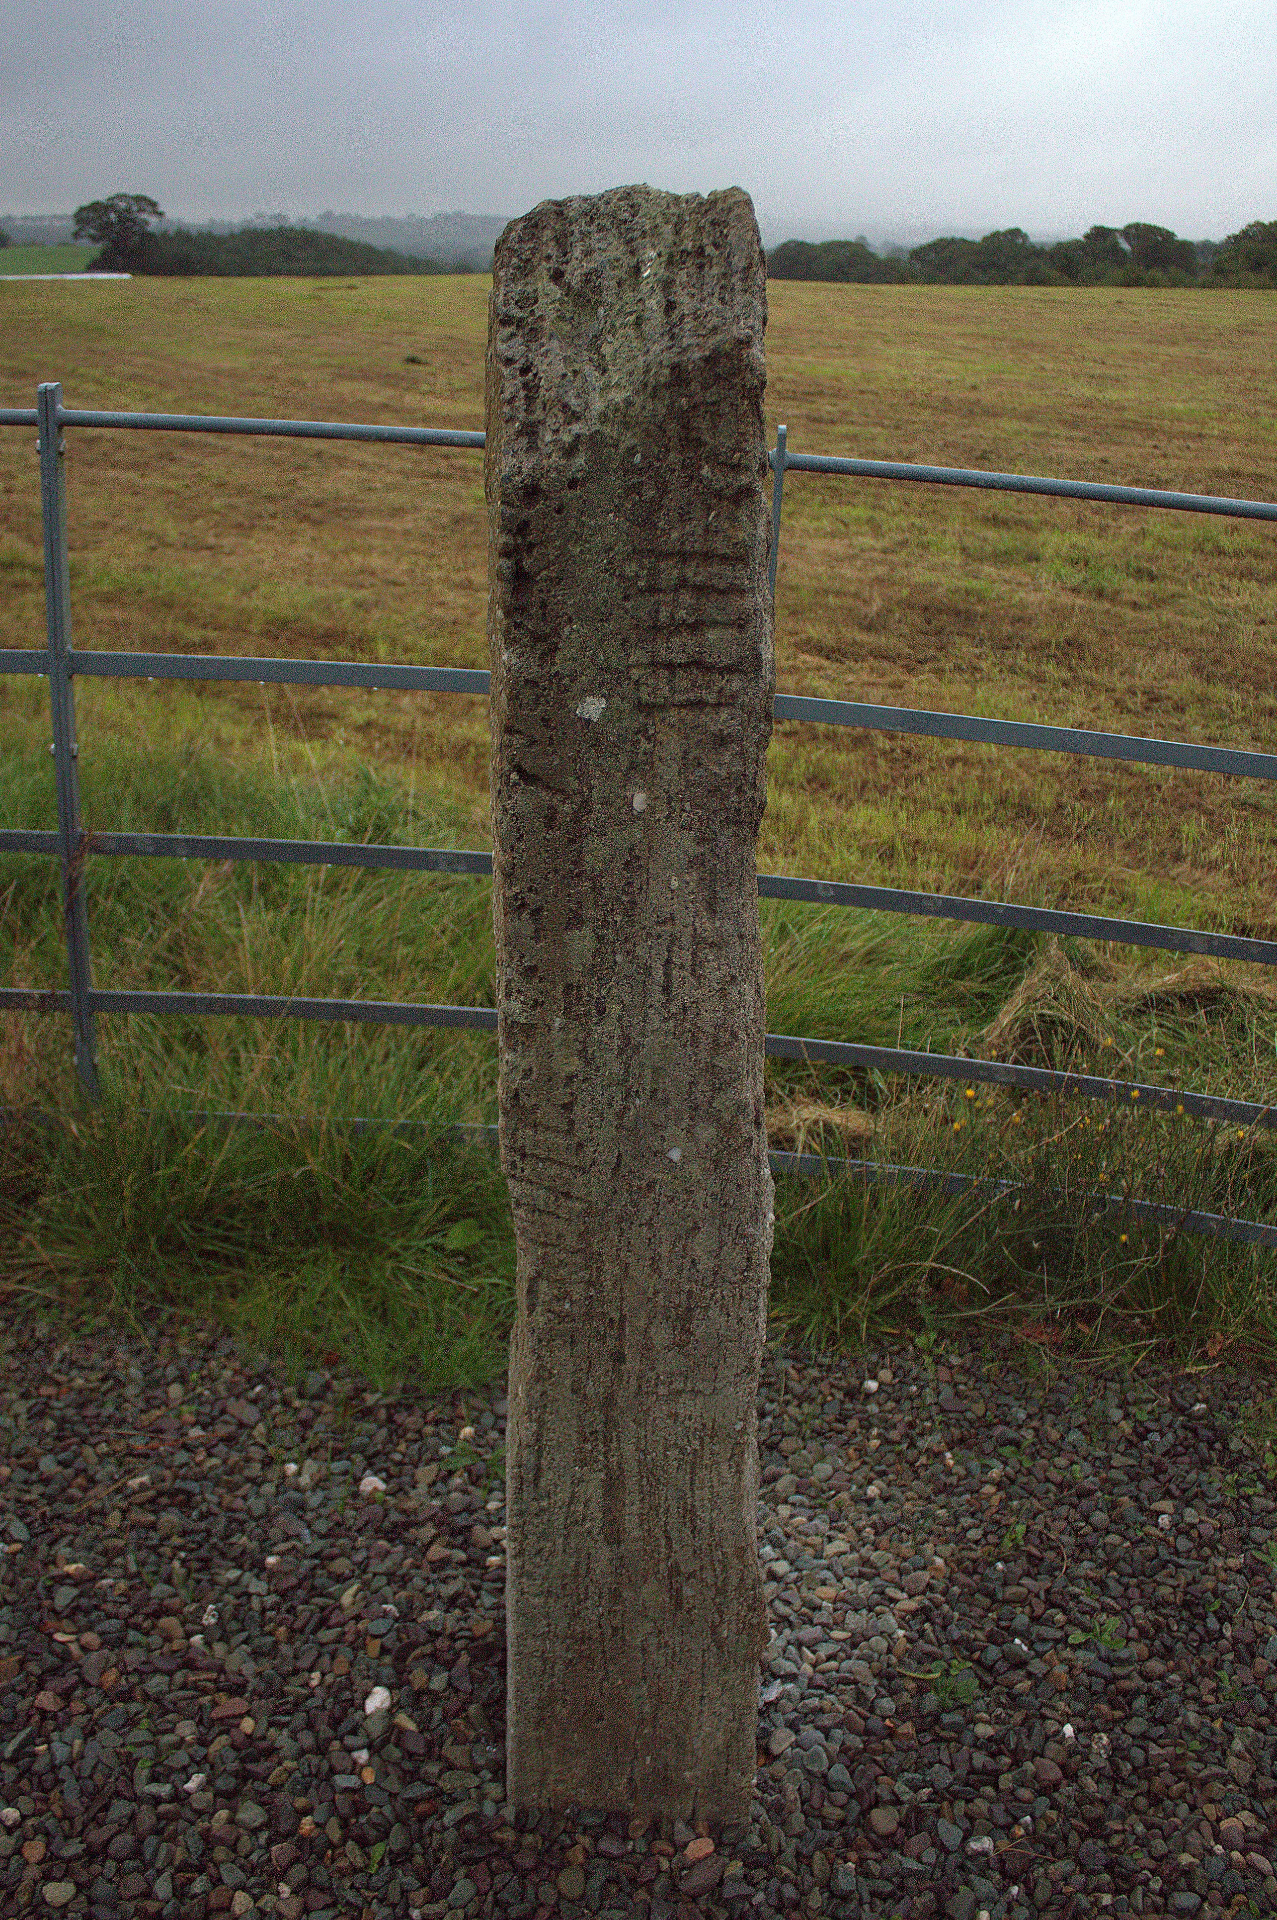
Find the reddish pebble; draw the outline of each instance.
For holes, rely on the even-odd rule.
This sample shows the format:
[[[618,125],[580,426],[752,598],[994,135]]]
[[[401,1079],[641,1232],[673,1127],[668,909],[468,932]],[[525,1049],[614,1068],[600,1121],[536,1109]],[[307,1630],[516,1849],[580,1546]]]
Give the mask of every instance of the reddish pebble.
[[[684,1857],[690,1864],[710,1856],[714,1851],[714,1841],[708,1837],[697,1837],[688,1843],[684,1851]]]

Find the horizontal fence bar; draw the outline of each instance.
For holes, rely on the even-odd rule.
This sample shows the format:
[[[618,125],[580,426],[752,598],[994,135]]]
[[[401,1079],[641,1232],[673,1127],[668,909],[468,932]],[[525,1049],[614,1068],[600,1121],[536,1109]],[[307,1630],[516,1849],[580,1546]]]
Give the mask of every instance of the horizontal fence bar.
[[[1046,1095],[1078,1096],[1182,1114],[1249,1129],[1277,1129],[1277,1107],[1154,1084],[906,1049],[879,1047],[867,1044],[769,1033],[765,1037],[766,1057],[960,1081]],[[353,1000],[92,989],[87,999],[92,1012],[246,1015],[361,1021],[366,1023],[465,1027],[493,1032],[497,1022],[496,1010]],[[43,1012],[65,1012],[71,1004],[68,991],[54,989],[0,988],[0,1006]]]
[[[799,471],[1080,499],[1108,503],[1277,521],[1277,504],[1143,487],[909,463],[796,453],[781,449],[779,456],[784,471]],[[133,430],[199,432],[275,437],[376,442],[482,449],[486,438],[484,432],[366,424],[102,410],[58,407],[58,425]],[[0,425],[36,425],[35,409],[0,409]],[[774,468],[779,457],[774,449],[766,456]]]
[[[791,452],[783,446],[766,454],[770,466],[788,470],[1098,501],[1103,503],[1183,511],[1277,522],[1277,504],[1230,497],[1011,473]],[[480,450],[487,439],[482,431],[421,428],[385,425],[100,410],[58,407],[58,425],[132,430],[199,432],[257,436],[411,444]],[[36,425],[36,409],[0,409],[0,425]]]
[[[773,703],[776,720],[890,731],[1214,772],[1243,777],[1277,779],[1277,755],[1001,719],[779,694]],[[70,654],[71,673],[88,677],[172,679],[363,687],[373,690],[437,691],[488,696],[491,676],[487,669],[294,660],[245,656],[209,656],[79,650]],[[0,672],[44,674],[48,666],[44,649],[0,650]]]
[[[768,1057],[863,1068],[883,1073],[920,1075],[1031,1092],[1112,1100],[1128,1105],[1183,1113],[1251,1128],[1277,1128],[1277,1107],[1152,1084],[1029,1066],[858,1043],[767,1034],[765,1051]]]
[[[772,1152],[769,1156],[773,1172],[804,1177],[844,1178],[859,1185],[908,1185],[920,1189],[935,1188],[955,1195],[966,1192],[983,1193],[994,1199],[1024,1195],[1029,1189],[1012,1182],[934,1169],[842,1159],[827,1160],[818,1155]],[[1277,1226],[1118,1195],[1086,1195],[1087,1200],[1107,1214],[1140,1219],[1197,1236],[1234,1239],[1244,1243],[1277,1249]],[[1046,1197],[1059,1200],[1080,1198],[1058,1189],[1046,1189]]]
[[[121,832],[92,832],[83,837],[82,852],[117,857],[258,860],[288,864],[447,873],[452,875],[487,876],[492,873],[492,854],[480,851],[215,836]],[[5,828],[0,831],[0,852],[58,853],[59,842],[55,832]]]
[[[25,852],[55,854],[59,851],[60,842],[56,832],[28,829],[1,829],[0,834],[0,852]]]
[[[1101,916],[968,898],[819,880],[758,875],[759,896],[827,904],[1043,932],[1136,946],[1242,960],[1263,965],[1277,965],[1277,942]]]
[[[888,731],[1124,761],[1169,766],[1272,780],[1277,778],[1277,755],[1158,739],[958,714],[777,694],[774,704],[775,719]]]
[[[294,660],[245,656],[191,656],[82,650],[71,654],[71,670],[74,675],[110,678],[145,677],[158,679],[228,681],[281,684],[361,687],[376,690],[434,691],[488,696],[490,675],[487,669]]]
[[[106,855],[138,855],[160,857],[260,860],[302,865],[343,866],[388,870],[434,872],[458,875],[486,876],[492,873],[492,855],[488,852],[348,843],[328,843],[129,833],[102,833],[89,836],[88,850]]]
[[[1105,483],[887,461],[784,452],[785,472],[798,471],[1096,501],[1102,503],[1201,513],[1277,522],[1277,503]],[[769,462],[774,465],[775,453],[768,453]]]
[[[481,431],[409,427],[405,426],[138,412],[121,412],[59,407],[58,426],[70,427],[192,432],[345,441],[377,442],[473,449],[483,449],[486,435]]]
[[[136,1014],[147,1013],[292,1018],[393,1025],[496,1031],[497,1015],[495,1008],[449,1006],[287,996],[134,990],[93,989],[88,999],[93,1012]]]
[[[789,876],[758,875],[759,897],[993,925],[1277,966],[1277,941],[992,901]],[[255,859],[310,865],[332,865],[487,876],[492,872],[492,854],[483,851],[430,848],[403,848],[360,843],[306,842],[215,836],[96,832],[84,835],[83,850],[110,856]],[[0,831],[0,852],[56,852],[57,835],[32,829],[4,829]]]
[[[984,1193],[995,1199],[1008,1199],[1030,1190],[1007,1181],[943,1170],[771,1150],[768,1159],[773,1175],[804,1178],[843,1179],[858,1185],[908,1186],[951,1193]],[[1142,1219],[1197,1236],[1225,1238],[1277,1249],[1277,1226],[1118,1195],[1090,1194],[1085,1200],[1111,1216]],[[431,1130],[429,1122],[262,1114],[171,1109],[167,1116],[208,1125],[240,1125],[288,1132],[303,1129],[344,1128],[357,1135],[383,1130],[401,1134]],[[462,1124],[448,1130],[460,1143],[496,1148],[500,1132],[496,1125]],[[0,1108],[0,1126],[21,1121],[54,1130],[65,1122],[43,1111]],[[1078,1199],[1058,1189],[1047,1190],[1051,1199]],[[155,1110],[140,1108],[135,1110],[149,1119]]]

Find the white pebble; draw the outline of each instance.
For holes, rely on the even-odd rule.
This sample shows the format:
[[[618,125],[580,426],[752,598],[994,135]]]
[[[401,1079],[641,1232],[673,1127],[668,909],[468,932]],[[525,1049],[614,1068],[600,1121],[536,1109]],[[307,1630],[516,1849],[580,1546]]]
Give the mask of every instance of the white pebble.
[[[363,1710],[366,1716],[387,1710],[391,1704],[391,1696],[388,1690],[383,1686],[378,1686],[373,1688],[365,1700]]]
[[[20,1823],[22,1817],[20,1812],[16,1807],[6,1806],[0,1812],[0,1823],[7,1829],[11,1829]]]
[[[1065,1723],[1061,1730],[1062,1736],[1065,1740],[1071,1741],[1076,1738],[1075,1732],[1071,1723]]]
[[[386,1491],[386,1482],[377,1475],[371,1472],[366,1472],[360,1481],[359,1492],[362,1497],[370,1497],[377,1493]]]
[[[1165,1531],[1170,1530],[1172,1523],[1171,1516],[1164,1514],[1158,1516],[1158,1525],[1159,1529]]]
[[[680,1163],[682,1155],[680,1147],[675,1147],[669,1148],[667,1158],[676,1165]]]
[[[366,1748],[359,1748],[350,1750],[349,1757],[356,1765],[361,1766],[365,1765],[369,1759],[369,1750]]]
[[[280,1564],[280,1555],[266,1555],[264,1564],[268,1568],[274,1568]]]
[[[879,1381],[875,1378],[866,1378],[863,1383],[863,1392],[868,1395],[872,1395],[877,1393],[879,1389]]]
[[[597,721],[601,717],[606,705],[606,698],[599,696],[588,696],[580,701],[575,708],[576,716],[592,723]]]
[[[183,1791],[192,1795],[202,1789],[206,1782],[207,1777],[205,1773],[197,1772],[190,1777],[183,1787]]]
[[[633,809],[637,814],[647,809],[648,799],[644,791],[636,791],[632,797],[632,805]]]
[[[286,1477],[291,1478],[297,1475],[299,1468],[297,1462],[289,1461],[284,1464],[283,1470]]]
[[[219,1612],[215,1605],[209,1604],[201,1617],[201,1624],[206,1627],[210,1627],[216,1625],[219,1619]]]
[[[466,1425],[461,1428],[458,1436],[459,1442],[466,1442],[473,1441],[475,1437],[475,1428],[471,1425]]]

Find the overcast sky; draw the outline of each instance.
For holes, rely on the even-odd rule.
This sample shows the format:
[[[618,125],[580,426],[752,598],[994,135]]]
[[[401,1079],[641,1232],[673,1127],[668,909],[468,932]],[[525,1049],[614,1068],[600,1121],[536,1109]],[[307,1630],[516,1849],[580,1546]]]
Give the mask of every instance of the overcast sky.
[[[768,244],[790,235],[918,238],[1020,224],[1040,238],[1145,218],[1192,238],[1221,237],[1255,218],[1277,219],[1277,5],[1274,0],[702,0],[648,0],[642,5],[539,0],[33,0],[0,31],[0,210],[59,212],[114,191],[149,192],[175,217],[241,217],[261,210],[519,214],[538,201],[641,180],[681,192],[738,184],[750,191]]]

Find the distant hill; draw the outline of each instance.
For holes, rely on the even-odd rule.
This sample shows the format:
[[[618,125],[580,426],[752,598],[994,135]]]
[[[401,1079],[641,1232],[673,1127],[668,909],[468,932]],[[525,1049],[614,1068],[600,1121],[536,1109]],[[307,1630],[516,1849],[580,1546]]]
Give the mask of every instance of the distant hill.
[[[66,245],[74,242],[74,220],[72,214],[20,215],[0,214],[0,226],[15,247]]]
[[[182,229],[151,232],[134,270],[149,276],[208,276],[221,277],[419,275],[450,271],[448,266],[307,227],[282,226],[245,228],[221,234],[205,230]]]
[[[219,235],[289,226],[326,233],[415,259],[433,261],[448,269],[489,271],[495,242],[507,223],[506,217],[455,212],[435,215],[365,216],[328,210],[316,216],[292,216],[283,212],[263,213],[246,220],[213,220],[189,223],[173,219],[158,222],[158,232],[206,232]],[[74,222],[72,214],[0,215],[0,229],[7,233],[15,246],[66,244],[72,242]]]
[[[451,213],[432,216],[372,217],[327,212],[304,224],[350,239],[458,266],[467,266],[483,271],[490,270],[495,242],[508,223],[505,217]]]
[[[220,236],[286,228],[321,233],[408,257],[436,262],[448,270],[490,270],[495,242],[508,222],[502,217],[453,213],[436,215],[366,216],[327,211],[318,215],[293,217],[283,213],[259,214],[246,221],[214,221],[181,224],[181,231],[206,232]],[[157,231],[178,231],[179,223],[171,220],[158,223]]]

